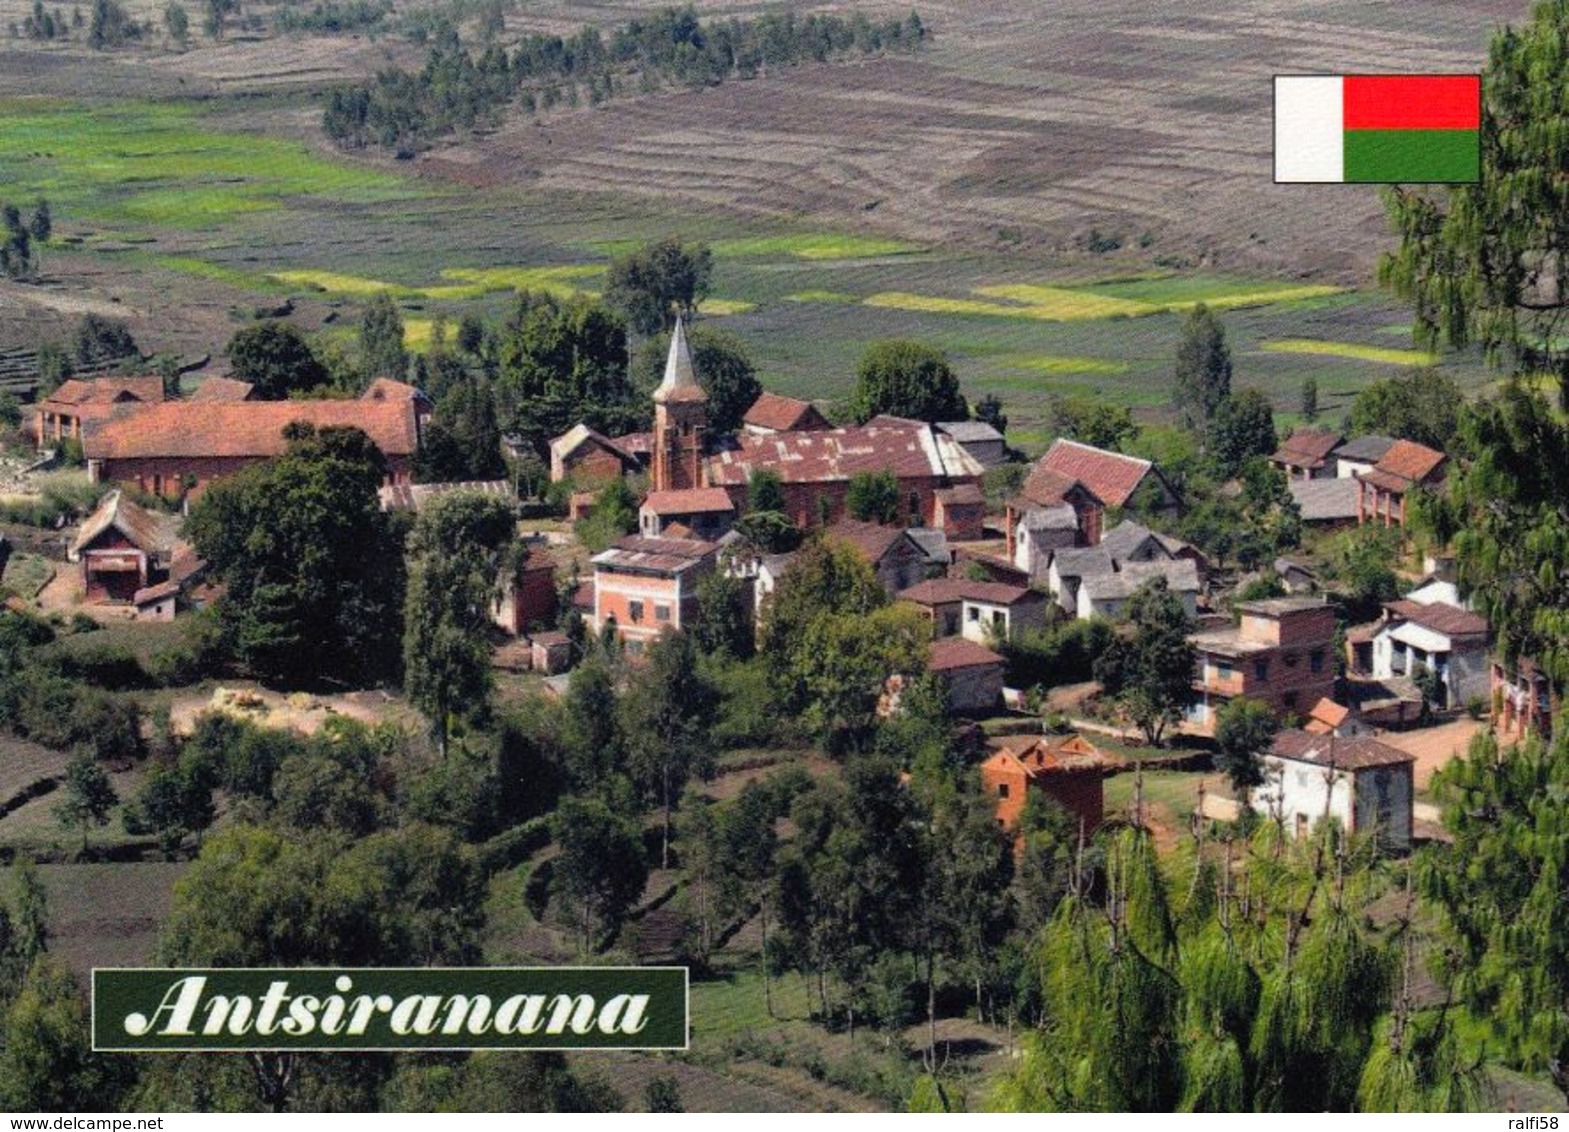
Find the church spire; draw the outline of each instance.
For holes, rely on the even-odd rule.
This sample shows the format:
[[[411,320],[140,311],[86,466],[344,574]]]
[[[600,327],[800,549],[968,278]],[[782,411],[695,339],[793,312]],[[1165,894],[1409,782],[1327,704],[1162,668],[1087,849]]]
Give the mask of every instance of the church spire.
[[[659,404],[675,401],[707,401],[707,395],[697,381],[684,328],[684,320],[678,316],[671,339],[663,380],[654,393],[654,401]]]

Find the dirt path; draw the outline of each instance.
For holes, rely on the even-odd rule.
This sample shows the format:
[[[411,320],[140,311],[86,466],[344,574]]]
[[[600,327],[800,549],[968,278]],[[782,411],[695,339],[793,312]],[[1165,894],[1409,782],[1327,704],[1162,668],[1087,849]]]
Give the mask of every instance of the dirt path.
[[[1415,756],[1414,783],[1417,790],[1427,790],[1433,773],[1458,755],[1464,754],[1472,738],[1487,727],[1484,723],[1466,718],[1435,727],[1405,732],[1383,734],[1379,736],[1380,741]]]

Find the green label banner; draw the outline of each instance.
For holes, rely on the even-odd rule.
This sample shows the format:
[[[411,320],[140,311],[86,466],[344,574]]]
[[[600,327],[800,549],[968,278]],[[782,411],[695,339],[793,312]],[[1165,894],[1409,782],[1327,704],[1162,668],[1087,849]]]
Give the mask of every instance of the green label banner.
[[[93,1049],[103,1051],[305,1051],[520,1049],[686,1049],[688,1040],[688,970],[683,967],[487,968],[364,968],[94,969],[92,973]]]

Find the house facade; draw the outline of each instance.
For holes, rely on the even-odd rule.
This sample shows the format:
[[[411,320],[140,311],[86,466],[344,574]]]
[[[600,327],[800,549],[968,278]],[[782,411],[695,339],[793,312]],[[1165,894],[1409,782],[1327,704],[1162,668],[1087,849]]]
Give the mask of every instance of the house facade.
[[[1212,729],[1219,709],[1233,699],[1244,696],[1264,702],[1278,715],[1304,717],[1321,699],[1332,698],[1335,681],[1335,667],[1332,651],[1337,621],[1334,606],[1317,597],[1291,597],[1239,603],[1234,608],[1240,619],[1237,625],[1196,631],[1188,637],[1196,653],[1194,697],[1187,714],[1190,724]]]
[[[1406,499],[1416,489],[1435,486],[1443,481],[1446,461],[1445,453],[1406,440],[1397,440],[1369,471],[1356,472],[1353,477],[1359,483],[1358,506],[1358,523],[1400,527],[1406,526]]]
[[[1059,738],[1041,737],[998,749],[979,768],[984,790],[994,800],[996,820],[1003,829],[1016,832],[1031,792],[1039,792],[1066,810],[1086,839],[1104,822],[1104,774],[1109,761],[1094,745],[1078,734]]]
[[[1002,702],[1005,659],[984,646],[960,637],[949,637],[933,641],[927,669],[942,678],[948,690],[948,711],[962,715],[983,715],[996,710]]]
[[[569,478],[581,484],[603,483],[625,475],[635,474],[641,468],[636,457],[602,434],[580,423],[550,442],[550,474],[552,482],[560,482]]]
[[[33,437],[41,450],[67,439],[81,441],[89,428],[114,418],[135,407],[159,403],[165,401],[162,377],[121,377],[66,380],[47,397],[36,403],[33,410]]]
[[[718,488],[695,488],[683,490],[650,492],[639,508],[639,530],[646,537],[658,537],[674,524],[680,524],[701,540],[715,541],[729,531],[736,517],[736,510],[728,493]]]
[[[628,536],[617,541],[610,549],[592,557],[594,591],[593,626],[598,633],[613,625],[617,635],[624,641],[629,655],[637,656],[666,629],[684,630],[697,619],[697,586],[700,580],[715,569],[719,550],[718,544],[699,540]]]
[[[1335,478],[1337,469],[1332,453],[1343,443],[1343,436],[1332,431],[1308,428],[1298,428],[1289,435],[1270,458],[1270,462],[1284,473],[1288,480],[1309,480],[1325,478]]]
[[[1371,835],[1384,852],[1408,853],[1412,843],[1415,757],[1367,735],[1347,739],[1289,728],[1278,733],[1268,753],[1263,756],[1265,784],[1252,790],[1249,800],[1253,808],[1282,822],[1292,837],[1307,837],[1319,821],[1332,817],[1350,834]]]
[[[1491,689],[1488,621],[1476,613],[1444,602],[1424,603],[1408,599],[1385,604],[1383,620],[1369,645],[1372,675],[1376,678],[1411,677],[1421,668],[1430,668],[1439,678],[1442,697],[1438,708],[1462,705],[1473,699],[1485,699]]]
[[[168,581],[174,554],[180,520],[175,516],[154,512],[137,505],[116,490],[108,493],[84,522],[68,551],[68,559],[80,564],[86,600],[90,603],[132,603],[140,593]],[[178,588],[169,595],[171,618],[173,597]]]
[[[953,578],[941,578],[921,582],[899,593],[897,599],[917,605],[932,622],[934,638],[958,636],[982,645],[994,640],[1008,640],[1025,631],[1044,628],[1047,623],[1047,600],[1045,596],[1026,587]]]

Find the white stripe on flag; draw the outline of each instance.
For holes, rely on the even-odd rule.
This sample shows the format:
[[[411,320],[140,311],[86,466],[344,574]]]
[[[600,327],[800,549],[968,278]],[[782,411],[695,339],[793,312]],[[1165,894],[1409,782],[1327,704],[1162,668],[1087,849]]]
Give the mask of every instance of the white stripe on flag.
[[[1276,76],[1275,81],[1275,130],[1274,149],[1276,182],[1311,183],[1338,183],[1344,181],[1343,120],[1343,80],[1341,76]]]

